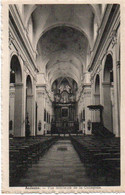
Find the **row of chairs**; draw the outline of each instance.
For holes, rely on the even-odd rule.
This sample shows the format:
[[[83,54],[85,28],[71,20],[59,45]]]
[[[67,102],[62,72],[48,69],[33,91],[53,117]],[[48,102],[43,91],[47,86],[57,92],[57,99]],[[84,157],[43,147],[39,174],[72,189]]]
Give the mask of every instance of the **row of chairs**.
[[[10,186],[14,186],[16,182],[18,182],[20,178],[21,177],[23,176],[28,169],[28,168],[32,166],[32,164],[37,162],[42,155],[47,151],[56,140],[58,138],[52,137],[34,137],[36,138],[31,137],[27,139],[23,138],[11,138],[9,141],[9,172]]]
[[[95,185],[120,185],[120,139],[118,138],[112,137],[114,138],[105,138],[93,136],[82,136],[84,137],[78,136],[79,137],[73,136],[71,138],[73,144],[81,159],[86,167],[87,172],[90,177],[92,178]]]

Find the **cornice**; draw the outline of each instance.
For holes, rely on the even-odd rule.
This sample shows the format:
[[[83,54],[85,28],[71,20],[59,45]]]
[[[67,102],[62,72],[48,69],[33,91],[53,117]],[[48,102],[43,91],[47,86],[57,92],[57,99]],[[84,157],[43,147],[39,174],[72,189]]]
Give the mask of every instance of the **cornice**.
[[[110,16],[112,8],[116,5],[110,5],[112,4],[108,5],[106,10],[105,15],[103,19],[103,21],[100,28],[100,32],[96,41],[96,44],[94,45],[93,52],[94,50],[93,55],[91,58],[90,65],[89,64],[88,69],[89,71],[93,70],[93,66],[95,66],[95,63],[96,65],[98,59],[101,59],[102,52],[103,52],[105,47],[107,43],[108,40],[109,43],[114,39],[110,36],[111,34],[114,30],[118,28],[120,21],[120,16],[119,18],[120,12],[118,5],[112,17]],[[110,40],[109,38],[110,37]]]
[[[99,46],[102,36],[103,35],[104,29],[106,25],[110,12],[112,8],[112,5],[108,6],[107,6],[106,10],[104,16],[105,14],[105,18],[103,15],[103,19],[100,28],[99,26],[98,36],[95,43],[97,44],[94,44],[94,48],[91,50],[95,51],[93,53],[93,55],[91,59],[90,64],[88,68],[89,71],[91,68],[92,68],[94,59],[97,52],[97,50]]]
[[[37,78],[36,80],[36,74],[33,69],[33,67],[29,65],[29,63],[25,60],[26,58],[26,54],[22,49],[17,38],[14,33],[12,29],[11,28],[10,26],[9,33],[9,47],[11,51],[12,47],[12,45],[15,50],[17,54],[17,56],[21,58],[23,62],[24,66],[24,71],[29,74],[30,73],[36,82]]]
[[[17,11],[14,5],[10,5],[9,8],[10,6],[10,10],[9,21],[11,26],[14,32],[14,33],[18,38],[20,42],[20,44],[25,51],[25,56],[27,53],[27,56],[29,59],[34,69],[34,70],[38,72],[38,70],[35,63],[34,59],[33,55],[34,56],[33,52],[34,52],[29,43],[28,39],[26,39],[25,29],[20,18],[19,17],[17,13]]]

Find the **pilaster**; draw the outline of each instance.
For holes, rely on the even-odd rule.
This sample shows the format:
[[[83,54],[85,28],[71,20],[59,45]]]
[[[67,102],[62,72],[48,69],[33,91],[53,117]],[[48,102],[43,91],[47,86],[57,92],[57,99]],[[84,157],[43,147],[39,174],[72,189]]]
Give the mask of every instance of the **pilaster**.
[[[23,83],[16,83],[15,86],[15,104],[14,119],[14,133],[15,137],[24,137],[25,135],[25,107],[24,100],[25,102],[24,93],[24,87]]]

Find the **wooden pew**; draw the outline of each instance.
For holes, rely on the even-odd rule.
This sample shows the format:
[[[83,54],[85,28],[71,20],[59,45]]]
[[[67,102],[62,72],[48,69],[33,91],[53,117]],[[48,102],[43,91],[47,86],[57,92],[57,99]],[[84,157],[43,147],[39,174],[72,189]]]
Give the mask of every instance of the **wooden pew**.
[[[71,140],[75,148],[84,164],[87,168],[88,172],[91,176],[95,178],[96,177],[98,178],[103,175],[105,179],[105,182],[108,182],[108,177],[111,179],[112,176],[115,175],[118,177],[117,182],[119,182],[120,174],[120,143],[119,139],[115,138],[105,139],[100,139],[96,137],[86,136],[84,137],[71,137]]]
[[[37,138],[21,139],[17,138],[19,139],[13,138],[15,139],[10,139],[9,146],[10,144],[9,157],[9,172],[10,182],[10,186],[13,186],[26,172],[29,166],[30,168],[34,162],[35,164],[39,159],[45,152],[57,139],[58,138],[52,137],[41,137],[39,138],[35,137]]]

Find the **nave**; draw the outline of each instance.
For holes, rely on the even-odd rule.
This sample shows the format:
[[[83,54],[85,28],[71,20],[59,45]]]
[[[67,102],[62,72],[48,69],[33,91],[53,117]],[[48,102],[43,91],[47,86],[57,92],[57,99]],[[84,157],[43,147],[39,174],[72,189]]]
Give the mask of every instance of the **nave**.
[[[84,165],[81,162],[78,156],[69,139],[66,139],[62,140],[58,140],[42,158],[41,157],[38,163],[33,165],[28,171],[25,176],[25,178],[22,178],[19,183],[19,186],[63,186],[86,185],[92,185],[91,181],[88,177],[86,173]]]
[[[3,66],[10,70],[5,74],[8,78],[6,87],[9,83],[8,94],[9,92],[7,127],[3,132],[8,134],[9,140],[9,183],[10,187],[17,186],[64,186],[76,185],[85,186],[120,186],[120,145],[121,133],[120,124],[121,120],[120,116],[121,100],[121,83],[120,79],[121,69],[120,46],[121,42],[120,37],[120,4],[10,4],[8,8],[9,34],[9,62]]]
[[[17,169],[17,174],[16,178],[12,181],[13,175],[11,175],[10,180],[10,185],[19,187],[28,186],[115,186],[120,185],[120,149],[119,138],[109,138],[107,139],[99,137],[91,136],[71,136],[69,137],[56,137],[51,138],[45,137],[41,137],[42,142],[37,138],[42,144],[40,145],[39,150],[40,152],[40,147],[42,152],[38,153],[38,149],[30,154],[30,158],[27,159],[27,168],[22,167],[21,171],[19,171],[19,166]],[[11,150],[10,154],[14,154],[14,150]],[[25,144],[25,148],[28,148],[28,145]],[[34,157],[36,153],[37,155],[36,160]],[[17,161],[14,167],[18,166]],[[10,159],[10,165],[12,165],[12,161]],[[30,143],[34,141],[33,140],[29,140]],[[33,150],[33,147],[29,149]],[[47,149],[45,149],[45,144]],[[31,146],[35,146],[34,144]]]

